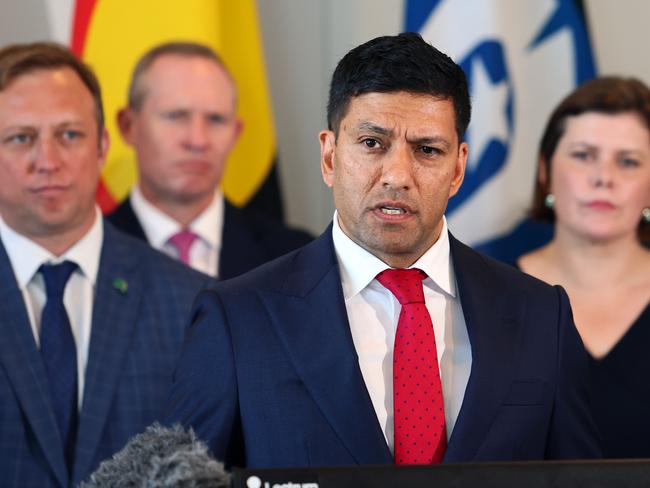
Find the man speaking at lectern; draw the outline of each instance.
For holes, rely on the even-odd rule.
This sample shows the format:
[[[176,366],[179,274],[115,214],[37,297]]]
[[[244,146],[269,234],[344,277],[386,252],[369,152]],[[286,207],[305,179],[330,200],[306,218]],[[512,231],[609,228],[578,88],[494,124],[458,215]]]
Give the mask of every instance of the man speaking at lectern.
[[[560,287],[552,287],[472,251],[449,234],[444,216],[446,205],[462,184],[469,149],[462,138],[471,117],[467,83],[461,68],[415,33],[376,38],[350,51],[338,64],[331,83],[328,108],[328,129],[320,133],[322,176],[333,192],[336,210],[331,227],[313,243],[200,296],[174,381],[167,419],[192,426],[217,456],[230,464],[263,467],[524,460],[599,457],[600,451],[588,407],[585,352],[574,326],[567,296]]]

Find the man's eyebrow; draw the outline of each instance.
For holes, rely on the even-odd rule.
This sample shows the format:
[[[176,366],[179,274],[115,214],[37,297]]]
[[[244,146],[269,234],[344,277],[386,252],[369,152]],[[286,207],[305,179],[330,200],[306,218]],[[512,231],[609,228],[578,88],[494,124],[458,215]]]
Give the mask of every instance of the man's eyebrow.
[[[38,127],[32,124],[26,123],[16,123],[18,124],[8,125],[0,129],[0,133],[6,133],[14,131],[31,131],[38,130]],[[54,123],[50,125],[50,127],[61,128],[67,128],[73,126],[82,126],[85,122],[81,119],[71,118],[60,121]]]
[[[364,121],[355,126],[355,130],[364,131],[380,135],[391,136],[395,133],[393,130],[383,127],[372,122]],[[407,138],[409,143],[422,145],[437,144],[441,144],[449,148],[451,145],[450,141],[441,136],[423,136],[419,137]]]
[[[391,136],[393,133],[393,131],[384,127],[382,127],[374,123],[370,122],[362,122],[356,126],[356,129],[362,131],[366,131],[377,134],[387,136]]]
[[[66,127],[73,126],[83,125],[84,121],[81,119],[67,119],[56,124],[56,126],[64,128]]]
[[[431,145],[438,144],[444,146],[446,150],[452,145],[449,140],[441,136],[425,136],[421,137],[414,137],[412,138],[408,137],[407,141],[412,144],[423,145]]]
[[[34,126],[27,124],[13,124],[15,125],[10,125],[6,126],[1,129],[0,128],[0,133],[5,133],[14,131],[18,131],[33,130]]]

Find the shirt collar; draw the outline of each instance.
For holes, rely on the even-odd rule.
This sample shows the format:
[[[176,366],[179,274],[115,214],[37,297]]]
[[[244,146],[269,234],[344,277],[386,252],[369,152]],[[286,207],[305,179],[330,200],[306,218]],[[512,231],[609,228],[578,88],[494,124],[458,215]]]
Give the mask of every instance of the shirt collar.
[[[338,215],[335,210],[333,221],[332,236],[341,274],[344,297],[347,300],[358,294],[370,284],[379,273],[389,268],[387,264],[357,244],[343,232],[338,222]],[[452,297],[456,297],[456,289],[455,276],[450,256],[450,247],[446,219],[443,215],[443,226],[439,238],[410,268],[418,268],[424,271],[429,277],[423,281],[426,286],[435,287]]]
[[[221,229],[223,225],[225,204],[223,192],[218,188],[211,203],[189,226],[190,229],[213,248],[221,248],[222,233]]]
[[[34,276],[42,264],[49,263],[59,263],[66,260],[72,261],[78,265],[79,269],[94,286],[97,278],[102,244],[103,244],[103,221],[101,212],[97,206],[95,212],[95,220],[88,232],[61,256],[57,257],[41,246],[25,236],[17,232],[6,224],[0,216],[0,236],[14,271],[19,287],[23,290]]]
[[[181,225],[176,221],[145,199],[138,185],[135,185],[131,192],[130,199],[132,207],[143,229],[148,241],[152,247],[159,249],[163,247],[173,235],[182,230]],[[225,206],[223,193],[221,189],[217,189],[210,205],[189,225],[189,229],[195,233],[204,241],[214,248],[219,248],[221,244],[221,234],[220,230],[222,226]]]

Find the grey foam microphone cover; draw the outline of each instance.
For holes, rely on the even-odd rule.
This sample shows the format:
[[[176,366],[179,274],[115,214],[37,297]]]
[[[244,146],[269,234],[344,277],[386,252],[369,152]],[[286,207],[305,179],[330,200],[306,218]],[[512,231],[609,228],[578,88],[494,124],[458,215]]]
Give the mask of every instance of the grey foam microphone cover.
[[[79,488],[204,488],[226,488],[231,486],[231,478],[229,473],[225,471],[223,464],[211,458],[206,445],[198,439],[192,430],[186,431],[179,425],[169,428],[154,424],[141,433],[133,437],[124,448],[110,459],[103,462],[87,481],[82,483]]]

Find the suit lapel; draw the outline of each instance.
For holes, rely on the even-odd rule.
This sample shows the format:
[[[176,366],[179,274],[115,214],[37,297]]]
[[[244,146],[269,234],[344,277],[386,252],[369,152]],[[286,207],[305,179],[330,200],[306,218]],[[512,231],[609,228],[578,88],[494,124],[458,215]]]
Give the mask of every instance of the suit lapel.
[[[484,257],[468,248],[450,235],[451,251],[462,308],[470,339],[472,355],[472,366],[461,409],[452,434],[445,457],[446,462],[471,460],[480,448],[510,386],[514,375],[512,366],[516,363],[518,347],[521,339],[521,309],[513,306],[524,302],[515,298],[517,291],[510,288],[494,273]]]
[[[73,481],[81,481],[80,476],[87,472],[94,458],[95,452],[108,417],[119,375],[124,370],[124,360],[137,319],[143,292],[142,277],[137,268],[139,257],[133,254],[133,247],[126,247],[115,231],[110,225],[104,225],[104,239],[96,287],[96,293],[93,308],[92,328],[85,379],[84,398],[80,415]]]
[[[355,461],[360,464],[377,464],[393,462],[363,380],[349,327],[341,286],[341,282],[329,228],[320,238],[306,247],[297,255],[293,271],[280,291],[268,291],[261,294],[275,328],[304,384]]]
[[[22,294],[18,287],[12,268],[3,245],[0,242],[0,338],[0,361],[13,387],[15,394],[30,427],[25,426],[26,431],[32,430],[52,470],[61,486],[68,486],[68,474],[63,452],[63,445],[52,409],[48,382],[42,360],[34,339]]]

